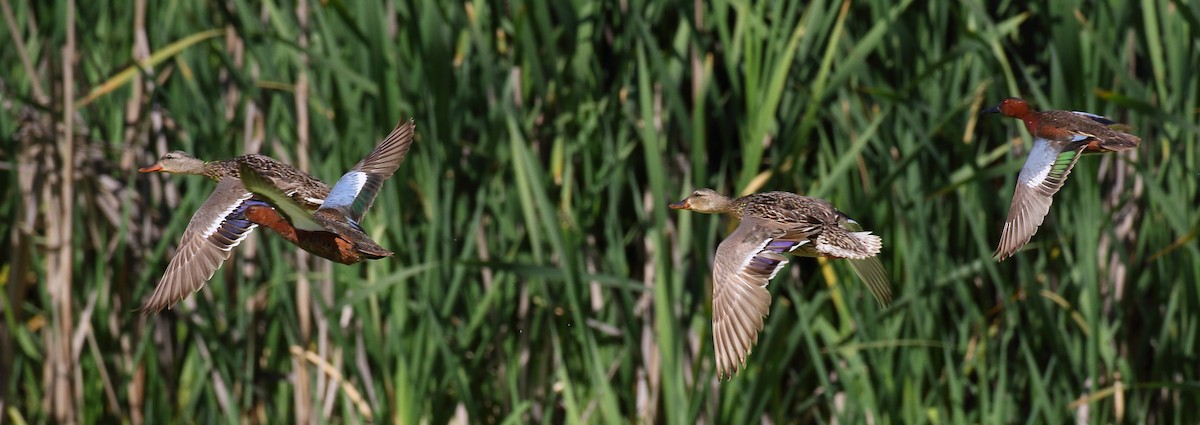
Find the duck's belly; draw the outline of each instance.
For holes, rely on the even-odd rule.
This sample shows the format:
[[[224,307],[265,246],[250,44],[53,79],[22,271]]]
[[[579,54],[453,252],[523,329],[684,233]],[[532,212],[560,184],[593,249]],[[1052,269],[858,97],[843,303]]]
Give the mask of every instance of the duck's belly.
[[[326,259],[344,264],[353,264],[363,260],[362,256],[355,250],[353,244],[334,234],[334,233],[318,231],[313,232],[297,229],[273,208],[266,206],[255,206],[247,208],[245,215],[252,222],[271,229],[291,243],[309,252]]]

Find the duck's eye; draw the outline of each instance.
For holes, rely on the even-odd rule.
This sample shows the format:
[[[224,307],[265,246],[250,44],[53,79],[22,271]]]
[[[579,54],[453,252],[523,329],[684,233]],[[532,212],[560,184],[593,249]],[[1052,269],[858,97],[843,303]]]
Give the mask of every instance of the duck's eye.
[[[693,191],[692,197],[699,197],[703,196],[702,192],[698,191],[694,192]]]

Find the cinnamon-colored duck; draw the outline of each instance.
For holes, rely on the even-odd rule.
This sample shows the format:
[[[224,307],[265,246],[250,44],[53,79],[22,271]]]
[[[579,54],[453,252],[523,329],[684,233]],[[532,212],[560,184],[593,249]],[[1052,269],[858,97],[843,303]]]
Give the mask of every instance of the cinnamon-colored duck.
[[[285,195],[289,206],[305,211],[316,211],[328,201],[332,192],[344,197],[352,192],[364,211],[377,193],[382,180],[391,175],[403,160],[412,140],[414,124],[410,121],[400,125],[365,158],[338,182],[346,187],[334,192],[324,183],[293,167],[263,155],[251,154],[225,160],[205,162],[179,151],[167,153],[155,164],[138,171],[202,175],[219,182],[217,188],[193,216],[184,232],[177,250],[154,292],[140,309],[145,312],[156,312],[172,306],[187,295],[200,289],[230,255],[233,249],[260,224],[272,229],[293,244],[322,257],[345,264],[352,264],[365,259],[376,259],[393,255],[368,238],[360,229],[338,233],[344,229],[335,226],[317,231],[298,229],[270,204],[278,199],[267,199],[248,190],[243,181],[243,173],[248,174],[258,187],[268,186]],[[381,179],[376,175],[387,172]],[[364,177],[346,178],[351,175]]]
[[[1024,99],[1010,97],[1003,100],[996,106],[983,111],[1020,119],[1035,140],[1023,168],[1020,172],[1008,215],[1003,228],[1000,241],[994,257],[998,261],[1008,258],[1029,241],[1043,222],[1052,202],[1052,196],[1061,188],[1081,154],[1125,151],[1139,147],[1140,137],[1118,130],[1122,126],[1103,116],[1085,112],[1056,110],[1036,112]]]

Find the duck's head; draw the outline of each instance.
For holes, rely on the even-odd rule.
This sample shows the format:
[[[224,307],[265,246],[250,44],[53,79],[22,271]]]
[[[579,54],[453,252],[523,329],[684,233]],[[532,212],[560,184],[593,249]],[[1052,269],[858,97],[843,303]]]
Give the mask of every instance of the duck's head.
[[[1021,118],[1032,112],[1030,105],[1023,99],[1014,97],[1010,97],[1002,100],[1000,103],[993,107],[982,111],[982,113],[999,113],[1006,116]]]
[[[187,174],[200,175],[205,174],[205,162],[181,151],[171,151],[161,157],[158,162],[150,166],[139,168],[139,172],[145,173],[152,172],[164,172],[178,174]]]
[[[680,202],[669,204],[670,209],[680,209],[693,211],[703,213],[724,213],[729,211],[732,201],[730,198],[720,194],[714,190],[705,188],[694,191],[690,196]]]

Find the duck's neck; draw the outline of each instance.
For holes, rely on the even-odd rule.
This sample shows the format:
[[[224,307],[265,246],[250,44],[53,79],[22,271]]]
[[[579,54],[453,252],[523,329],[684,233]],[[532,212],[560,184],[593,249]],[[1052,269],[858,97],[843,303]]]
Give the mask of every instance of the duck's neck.
[[[204,162],[199,173],[201,175],[215,181],[220,181],[221,178],[227,175],[236,175],[237,164],[236,159],[232,159],[213,161],[208,161]]]
[[[1038,133],[1039,121],[1035,114],[1031,113],[1027,113],[1022,116],[1016,117],[1023,122],[1028,132],[1036,136]]]
[[[742,218],[747,205],[746,197],[730,198],[728,202],[721,211],[722,214],[732,217],[740,221]]]
[[[1015,111],[1013,111],[1008,115],[1014,118],[1021,120],[1024,124],[1029,132],[1036,134],[1036,130],[1039,124],[1039,122],[1036,111],[1032,110],[1028,105],[1023,105],[1024,107],[1019,108]]]

